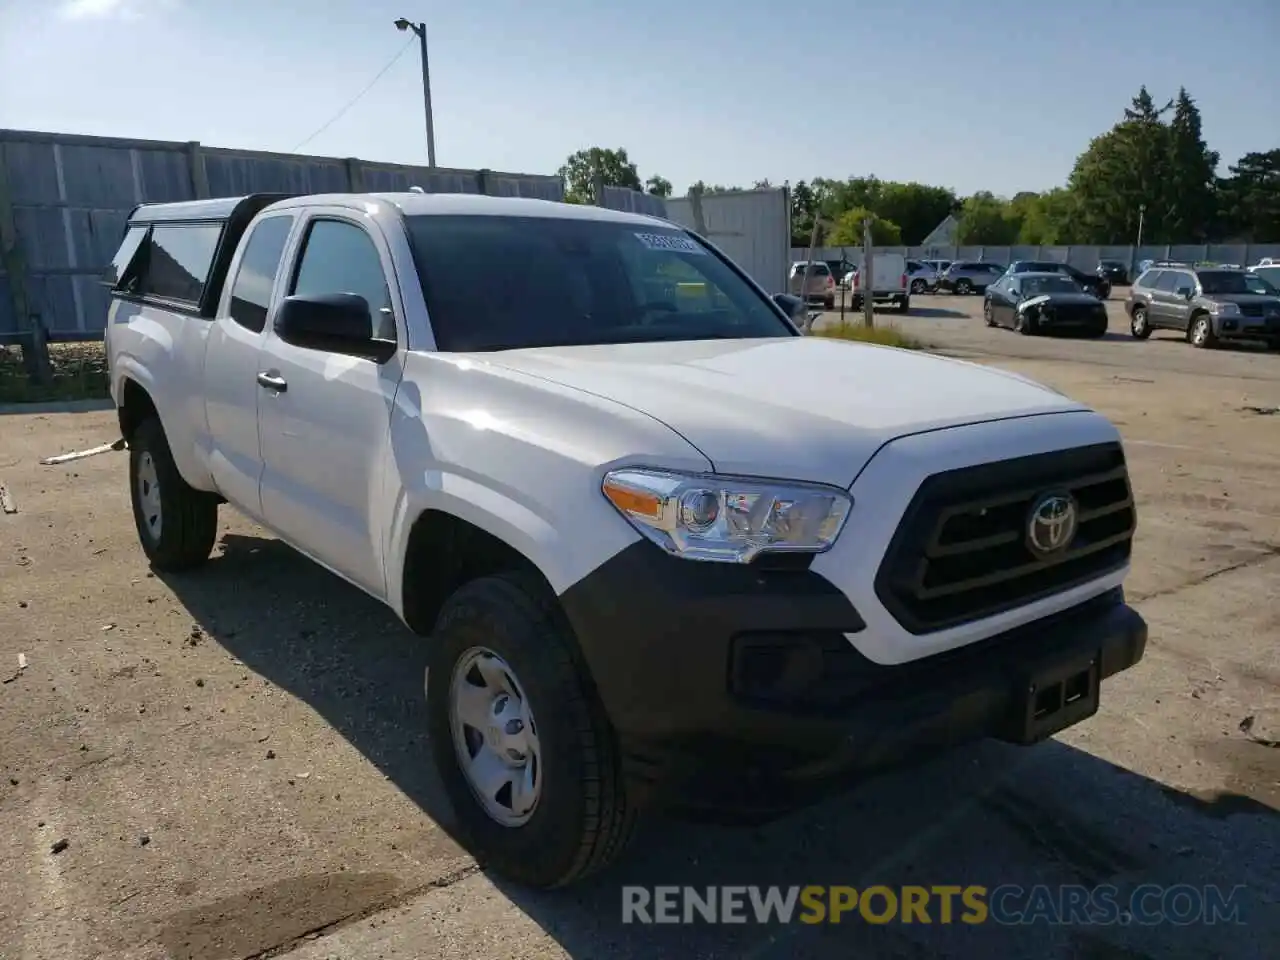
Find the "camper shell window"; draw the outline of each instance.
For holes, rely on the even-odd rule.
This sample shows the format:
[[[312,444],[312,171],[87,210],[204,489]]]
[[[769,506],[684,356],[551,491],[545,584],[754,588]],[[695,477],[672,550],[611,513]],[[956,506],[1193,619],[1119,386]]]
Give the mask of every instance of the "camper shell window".
[[[143,205],[135,209],[129,219],[122,242],[103,279],[114,296],[154,303],[207,318],[214,317],[232,257],[251,220],[264,208],[291,195],[282,194],[258,194],[240,198]]]

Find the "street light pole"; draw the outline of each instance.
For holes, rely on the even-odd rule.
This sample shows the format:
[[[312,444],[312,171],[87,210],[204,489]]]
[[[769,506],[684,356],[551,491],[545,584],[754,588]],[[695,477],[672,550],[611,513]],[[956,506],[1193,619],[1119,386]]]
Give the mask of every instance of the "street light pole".
[[[428,168],[436,168],[433,115],[429,71],[429,63],[425,22],[413,23],[403,17],[395,21],[395,25],[399,31],[412,30],[419,40],[427,138]]]

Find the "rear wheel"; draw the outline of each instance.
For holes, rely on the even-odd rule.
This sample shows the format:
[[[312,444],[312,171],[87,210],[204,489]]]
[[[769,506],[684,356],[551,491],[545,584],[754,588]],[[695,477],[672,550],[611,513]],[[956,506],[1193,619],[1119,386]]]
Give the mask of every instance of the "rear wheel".
[[[427,679],[428,723],[434,758],[466,841],[481,864],[517,882],[538,888],[561,887],[603,868],[625,849],[635,825],[635,809],[629,805],[615,737],[575,653],[575,644],[540,585],[516,573],[481,578],[461,587],[445,605],[430,641],[434,647]]]
[[[926,293],[926,282],[922,279],[916,279],[911,282],[910,288],[910,292],[916,295],[920,295]]]
[[[198,566],[208,559],[217,535],[217,500],[210,494],[192,488],[182,477],[175,464],[160,421],[154,417],[150,417],[137,427],[129,441],[131,499],[136,528],[145,554],[153,567],[162,571],[178,572]]]
[[[910,300],[909,296],[904,296],[898,300],[897,305],[899,312],[904,313],[908,313],[910,309]]]
[[[1188,330],[1188,339],[1193,346],[1203,349],[1212,347],[1216,344],[1217,338],[1213,330],[1211,319],[1207,314],[1201,314],[1194,317]]]
[[[1141,339],[1147,339],[1151,334],[1146,308],[1142,306],[1135,306],[1132,311],[1130,324],[1131,334],[1134,338]]]

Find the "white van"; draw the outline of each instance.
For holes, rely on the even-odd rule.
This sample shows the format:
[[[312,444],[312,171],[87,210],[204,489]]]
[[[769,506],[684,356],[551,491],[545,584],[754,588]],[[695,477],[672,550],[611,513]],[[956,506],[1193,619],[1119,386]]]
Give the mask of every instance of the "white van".
[[[893,303],[902,313],[910,310],[910,292],[907,265],[904,255],[896,253],[873,254],[872,267],[872,298],[874,303]],[[852,276],[851,288],[854,294],[854,309],[860,309],[863,284],[862,272],[859,268]]]

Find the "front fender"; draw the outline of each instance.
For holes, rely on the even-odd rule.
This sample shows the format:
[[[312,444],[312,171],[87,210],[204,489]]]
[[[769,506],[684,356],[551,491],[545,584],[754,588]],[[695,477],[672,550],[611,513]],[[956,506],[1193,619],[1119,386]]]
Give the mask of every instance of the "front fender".
[[[601,494],[601,482],[606,471],[624,463],[643,463],[681,470],[706,471],[712,467],[704,456],[665,424],[621,404],[480,361],[437,354],[410,355],[394,404],[383,501],[389,505],[386,519],[387,595],[392,607],[403,616],[406,555],[413,526],[425,511],[438,510],[475,525],[520,552],[543,574],[557,596],[640,537]]]

